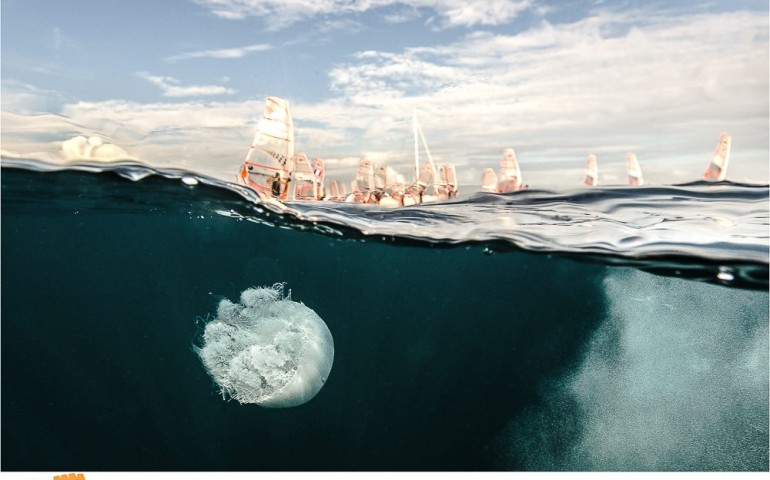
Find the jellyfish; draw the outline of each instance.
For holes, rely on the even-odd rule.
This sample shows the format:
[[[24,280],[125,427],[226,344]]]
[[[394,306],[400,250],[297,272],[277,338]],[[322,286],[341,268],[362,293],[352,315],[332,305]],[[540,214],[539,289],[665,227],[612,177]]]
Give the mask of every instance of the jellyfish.
[[[314,311],[303,304],[291,300],[290,295],[284,296],[284,284],[276,284],[271,287],[249,288],[242,292],[239,304],[223,298],[219,303],[216,318],[206,324],[201,337],[202,345],[194,347],[208,373],[219,386],[223,397],[229,397],[243,404],[251,403],[270,408],[294,407],[306,403],[318,393],[325,383],[332,368],[334,353],[333,338],[326,324]]]

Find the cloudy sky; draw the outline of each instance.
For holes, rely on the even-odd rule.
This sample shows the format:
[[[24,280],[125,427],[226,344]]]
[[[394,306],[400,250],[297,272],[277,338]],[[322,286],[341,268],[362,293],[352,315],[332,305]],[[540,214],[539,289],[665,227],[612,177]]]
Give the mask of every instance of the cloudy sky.
[[[625,152],[636,153],[649,183],[664,184],[699,179],[723,130],[733,135],[729,180],[768,183],[768,2],[731,0],[722,1],[468,0],[85,0],[69,1],[3,0],[2,7],[2,153],[48,158],[60,150],[62,141],[76,134],[99,134],[148,164],[181,166],[232,181],[245,154],[266,96],[286,97],[292,104],[298,150],[326,159],[332,176],[351,180],[359,158],[366,154],[408,173],[412,160],[411,113],[416,108],[434,159],[456,163],[462,183],[478,184],[484,167],[497,167],[504,147],[515,148],[527,184],[548,188],[579,185],[586,155],[597,154],[602,184],[625,182]]]

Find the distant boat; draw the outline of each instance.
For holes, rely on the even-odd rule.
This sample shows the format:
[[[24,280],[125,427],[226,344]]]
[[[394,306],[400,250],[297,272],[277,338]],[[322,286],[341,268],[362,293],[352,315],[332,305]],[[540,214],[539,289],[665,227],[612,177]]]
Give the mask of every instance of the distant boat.
[[[288,101],[277,97],[268,97],[253,140],[237,178],[238,183],[251,187],[260,195],[268,197],[274,197],[285,201],[289,193],[289,184],[293,169],[292,160],[294,153],[294,130]]]
[[[515,152],[512,148],[508,148],[503,151],[503,156],[500,163],[500,168],[498,178],[499,182],[498,187],[498,191],[502,193],[519,190],[522,189],[522,181],[520,169]]]
[[[635,154],[631,153],[626,153],[626,159],[628,175],[628,184],[631,185],[640,186],[644,185],[644,181],[642,172],[639,163]]]
[[[498,178],[496,174],[492,168],[485,168],[482,173],[482,191],[492,193],[498,193]]]
[[[719,143],[703,175],[704,180],[709,181],[723,181],[726,177],[729,159],[730,157],[731,137],[728,133],[724,132],[720,134]]]
[[[596,156],[594,154],[590,154],[587,159],[586,164],[584,177],[583,184],[587,186],[598,186],[598,168]]]

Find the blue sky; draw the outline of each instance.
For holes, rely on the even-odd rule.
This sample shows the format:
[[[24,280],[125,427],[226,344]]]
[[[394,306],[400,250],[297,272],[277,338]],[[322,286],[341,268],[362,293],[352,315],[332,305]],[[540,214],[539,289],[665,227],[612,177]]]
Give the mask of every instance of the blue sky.
[[[678,2],[644,2],[503,0],[451,1],[417,0],[293,0],[57,1],[3,0],[2,7],[2,152],[54,159],[62,141],[77,133],[96,134],[124,147],[134,157],[151,164],[181,166],[231,180],[246,151],[266,95],[280,96],[291,100],[299,149],[326,159],[332,174],[347,180],[362,154],[385,161],[405,173],[410,169],[410,114],[415,107],[436,160],[456,163],[461,181],[478,184],[483,167],[497,167],[503,148],[515,148],[527,183],[545,188],[578,184],[587,154],[598,155],[602,184],[622,183],[625,177],[624,154],[635,152],[649,182],[663,184],[698,179],[724,129],[734,137],[729,179],[768,183],[768,3],[756,1]]]

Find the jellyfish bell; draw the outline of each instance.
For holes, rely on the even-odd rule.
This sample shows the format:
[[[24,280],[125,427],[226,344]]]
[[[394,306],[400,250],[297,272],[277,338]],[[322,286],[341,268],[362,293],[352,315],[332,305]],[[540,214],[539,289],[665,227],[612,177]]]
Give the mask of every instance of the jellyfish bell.
[[[312,399],[324,385],[332,368],[334,352],[333,339],[325,323],[313,310],[283,295],[283,284],[278,284],[271,287],[246,289],[241,295],[239,303],[224,299],[218,304],[217,317],[207,324],[202,335],[202,345],[196,350],[209,374],[220,387],[222,394],[243,403],[254,403],[264,407],[280,408],[298,406]]]

